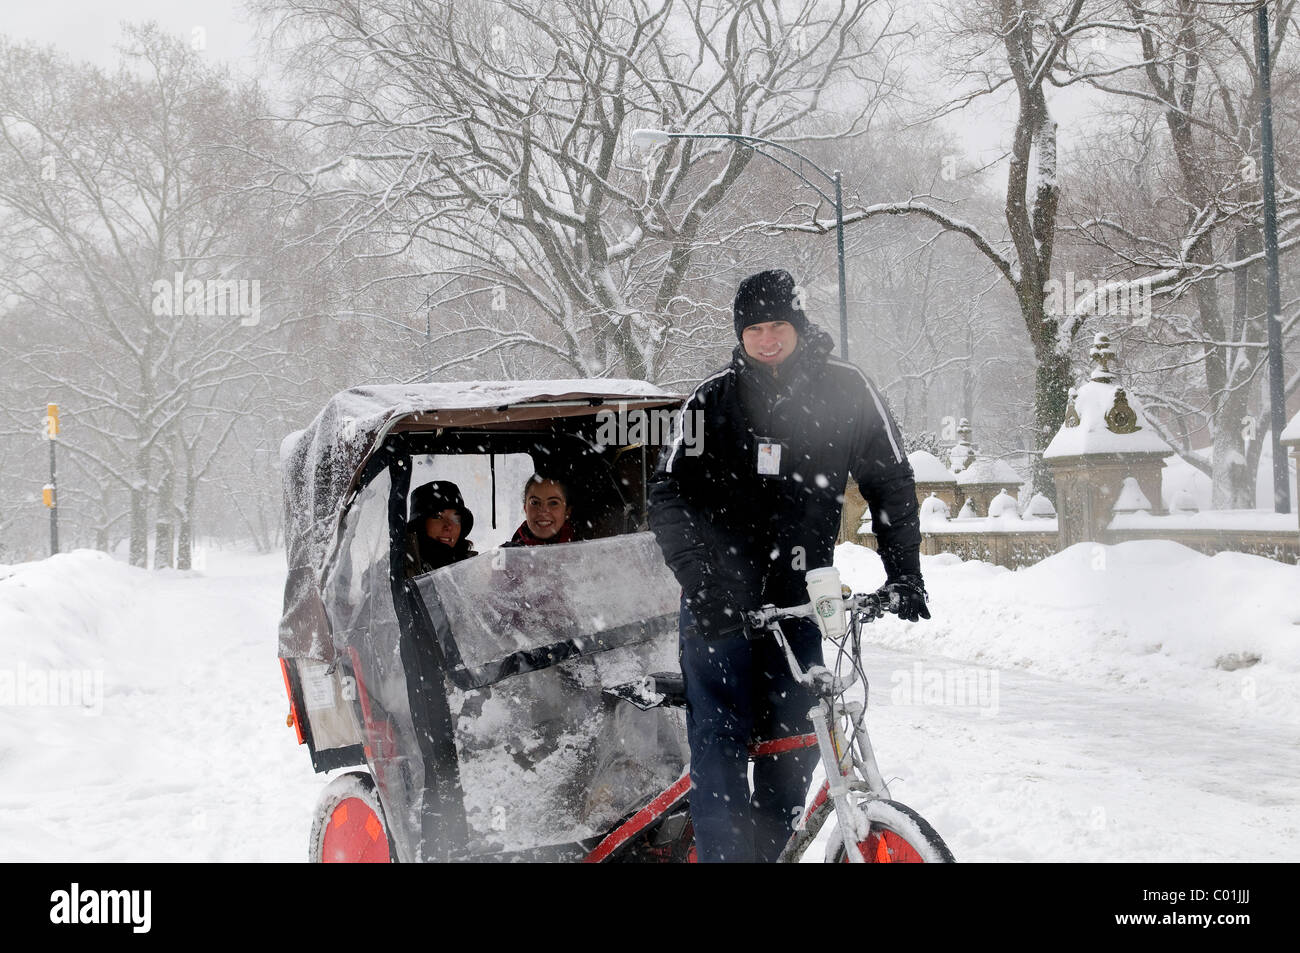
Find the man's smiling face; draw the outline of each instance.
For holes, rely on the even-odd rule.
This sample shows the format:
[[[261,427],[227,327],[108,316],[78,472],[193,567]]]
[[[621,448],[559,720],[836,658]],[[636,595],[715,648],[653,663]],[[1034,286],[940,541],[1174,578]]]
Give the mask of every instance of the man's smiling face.
[[[742,343],[746,352],[751,358],[768,365],[777,365],[784,361],[794,352],[799,336],[791,323],[784,321],[771,321],[754,324],[744,328],[742,332]]]

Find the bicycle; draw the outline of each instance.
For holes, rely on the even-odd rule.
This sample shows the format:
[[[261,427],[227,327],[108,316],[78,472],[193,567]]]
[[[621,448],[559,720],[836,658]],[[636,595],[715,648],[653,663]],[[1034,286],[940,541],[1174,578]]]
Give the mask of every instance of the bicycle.
[[[931,825],[913,809],[893,800],[878,767],[865,725],[867,679],[860,660],[862,625],[881,617],[889,608],[876,593],[854,594],[845,586],[840,595],[847,618],[841,635],[837,624],[827,625],[812,603],[784,609],[769,604],[746,614],[750,638],[776,637],[795,679],[817,697],[817,706],[808,712],[815,729],[812,733],[768,740],[750,746],[750,759],[818,746],[826,777],[778,858],[778,862],[799,862],[833,814],[837,826],[827,845],[825,862],[884,863],[955,863],[951,851]],[[686,810],[690,781],[688,765],[676,782],[620,824],[583,859],[591,863],[623,858],[639,849],[667,861],[693,859],[693,836]],[[798,618],[817,619],[824,635],[837,649],[831,666],[815,665],[804,671],[785,638],[778,622]],[[682,677],[677,673],[655,673],[638,681],[606,689],[610,693],[641,708],[686,705]],[[847,700],[846,693],[861,681],[864,701]],[[816,605],[822,607],[832,600],[819,599]]]

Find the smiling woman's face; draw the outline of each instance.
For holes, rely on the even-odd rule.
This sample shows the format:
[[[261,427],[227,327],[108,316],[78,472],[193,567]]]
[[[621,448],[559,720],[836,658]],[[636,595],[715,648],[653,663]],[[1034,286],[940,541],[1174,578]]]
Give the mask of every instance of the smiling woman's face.
[[[561,530],[570,515],[570,510],[561,487],[553,481],[544,480],[529,487],[525,500],[525,520],[530,532],[539,539],[549,539]]]
[[[425,531],[429,537],[453,548],[461,535],[461,522],[459,514],[453,509],[446,509],[428,518],[425,524]]]

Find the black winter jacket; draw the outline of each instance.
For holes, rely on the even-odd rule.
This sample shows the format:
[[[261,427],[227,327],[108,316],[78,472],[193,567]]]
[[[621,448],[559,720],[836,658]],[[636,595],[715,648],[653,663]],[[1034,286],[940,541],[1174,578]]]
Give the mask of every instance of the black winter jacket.
[[[890,581],[904,574],[919,575],[920,533],[913,472],[904,452],[901,433],[874,386],[854,365],[828,358],[834,344],[827,333],[810,324],[795,353],[778,367],[776,372],[747,358],[740,344],[727,367],[703,380],[682,408],[694,420],[679,420],[673,443],[665,449],[651,485],[649,521],[667,561],[689,599],[702,589],[730,591],[740,609],[753,609],[766,602],[786,607],[808,602],[804,572],[831,565],[847,480],[852,475],[870,507],[881,556]],[[758,474],[759,443],[781,443],[779,477]],[[700,442],[697,455],[691,455],[691,438]]]

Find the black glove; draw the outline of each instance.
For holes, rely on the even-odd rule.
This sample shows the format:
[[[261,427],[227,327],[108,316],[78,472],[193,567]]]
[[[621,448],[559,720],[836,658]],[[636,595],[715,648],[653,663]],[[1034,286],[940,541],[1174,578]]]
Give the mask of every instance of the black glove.
[[[744,615],[729,591],[717,587],[703,586],[687,597],[687,604],[696,622],[696,629],[700,637],[706,640],[723,639],[743,634],[745,630]]]
[[[888,611],[895,612],[904,620],[914,622],[921,618],[927,619],[931,618],[926,602],[926,594],[922,578],[918,575],[903,575],[889,581],[877,591],[877,595],[886,602]]]

